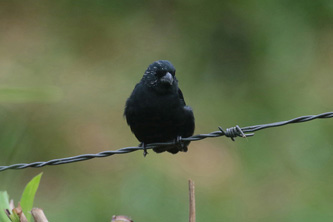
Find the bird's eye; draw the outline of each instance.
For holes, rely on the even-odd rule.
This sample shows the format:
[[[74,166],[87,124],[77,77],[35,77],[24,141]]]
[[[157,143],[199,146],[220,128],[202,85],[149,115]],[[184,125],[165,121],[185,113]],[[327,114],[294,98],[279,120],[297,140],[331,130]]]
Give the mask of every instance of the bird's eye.
[[[164,71],[157,71],[155,74],[156,76],[161,77],[165,75],[167,73]]]

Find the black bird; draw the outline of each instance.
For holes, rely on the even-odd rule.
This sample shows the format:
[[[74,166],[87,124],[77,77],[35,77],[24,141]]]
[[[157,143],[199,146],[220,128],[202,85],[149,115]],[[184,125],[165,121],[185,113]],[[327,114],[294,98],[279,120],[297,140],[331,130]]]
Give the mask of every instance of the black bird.
[[[176,71],[173,65],[167,60],[160,60],[149,65],[141,80],[135,87],[132,93],[126,102],[124,115],[132,131],[143,146],[145,148],[145,144],[157,142],[163,142],[178,141],[182,137],[188,137],[193,135],[195,126],[193,112],[190,106],[186,106],[182,92],[178,87],[178,81],[175,76]],[[185,142],[172,145],[154,148],[153,150],[158,153],[166,151],[175,154],[181,151],[186,152],[189,142]],[[145,150],[144,155],[148,154]]]

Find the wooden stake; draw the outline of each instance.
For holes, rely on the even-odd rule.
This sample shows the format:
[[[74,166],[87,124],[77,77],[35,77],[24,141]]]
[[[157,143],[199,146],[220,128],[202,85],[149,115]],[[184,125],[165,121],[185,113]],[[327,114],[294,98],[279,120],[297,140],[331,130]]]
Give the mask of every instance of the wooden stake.
[[[196,221],[195,208],[195,188],[194,183],[190,178],[189,181],[189,206],[190,204],[189,209],[189,222],[194,222]]]
[[[117,215],[119,216],[113,215],[112,220],[111,222],[132,222],[134,221],[130,219],[130,217],[123,215]]]
[[[42,209],[37,208],[33,208],[31,212],[32,216],[34,217],[34,221],[37,222],[48,222],[48,221]]]

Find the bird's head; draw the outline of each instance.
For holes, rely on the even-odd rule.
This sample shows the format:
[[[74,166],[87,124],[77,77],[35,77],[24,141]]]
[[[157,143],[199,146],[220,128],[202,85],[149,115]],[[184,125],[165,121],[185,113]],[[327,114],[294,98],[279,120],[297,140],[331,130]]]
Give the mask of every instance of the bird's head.
[[[178,88],[178,82],[175,76],[176,71],[174,67],[169,61],[165,60],[158,60],[160,61],[156,61],[150,65],[149,66],[145,72],[145,73],[142,79],[143,83],[149,87],[161,93],[165,93],[171,90],[177,90]]]

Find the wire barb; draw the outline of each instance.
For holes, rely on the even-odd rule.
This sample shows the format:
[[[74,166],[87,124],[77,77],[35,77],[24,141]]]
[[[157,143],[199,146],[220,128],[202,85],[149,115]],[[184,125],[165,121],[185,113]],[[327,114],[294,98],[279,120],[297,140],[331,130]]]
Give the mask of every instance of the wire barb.
[[[286,121],[277,122],[273,123],[257,125],[253,126],[243,127],[242,128],[237,125],[234,127],[229,128],[224,131],[222,127],[218,127],[219,131],[212,132],[207,134],[202,134],[196,135],[186,138],[179,137],[175,141],[156,143],[146,144],[142,144],[137,147],[127,147],[112,151],[105,151],[95,154],[85,154],[72,157],[68,157],[59,159],[54,159],[49,161],[43,162],[23,163],[15,164],[8,166],[0,166],[0,171],[3,171],[11,169],[22,169],[30,167],[35,168],[43,167],[48,165],[52,166],[88,160],[95,158],[107,157],[112,155],[119,154],[125,154],[139,150],[143,150],[147,155],[147,149],[151,149],[160,146],[173,145],[177,144],[181,144],[186,141],[196,141],[208,138],[212,138],[224,136],[231,138],[234,142],[234,137],[241,137],[246,138],[254,135],[254,133],[248,133],[268,128],[276,127],[294,123],[300,123],[310,121],[316,119],[333,118],[333,112],[321,113],[323,114],[315,115],[303,116]]]
[[[246,134],[245,135],[241,128],[237,125],[235,127],[227,128],[225,132],[222,127],[218,127],[221,132],[227,137],[231,138],[232,141],[235,141],[234,137],[241,137],[245,138],[247,137],[254,136],[254,133]]]

